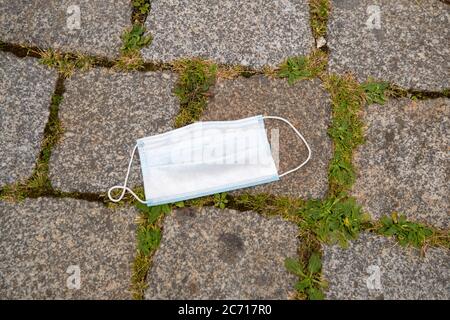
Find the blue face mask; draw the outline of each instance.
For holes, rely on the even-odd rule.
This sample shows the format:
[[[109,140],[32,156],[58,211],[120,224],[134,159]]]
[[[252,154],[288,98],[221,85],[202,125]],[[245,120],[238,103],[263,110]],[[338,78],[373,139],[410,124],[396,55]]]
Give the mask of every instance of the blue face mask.
[[[137,200],[150,206],[181,201],[208,195],[257,185],[275,181],[286,175],[299,169],[307,163],[311,157],[311,150],[305,139],[290,122],[280,117],[265,116],[255,116],[239,120],[199,122],[165,133],[139,139],[132,152],[124,184],[111,187],[108,191],[108,196],[111,201],[117,202],[122,199],[126,191],[130,192]],[[299,166],[279,175],[272,156],[264,125],[264,119],[274,119],[282,121],[289,125],[308,148],[308,158]],[[132,161],[137,148],[139,153],[146,200],[140,199],[127,185]],[[118,198],[113,198],[111,192],[116,189],[123,190]]]

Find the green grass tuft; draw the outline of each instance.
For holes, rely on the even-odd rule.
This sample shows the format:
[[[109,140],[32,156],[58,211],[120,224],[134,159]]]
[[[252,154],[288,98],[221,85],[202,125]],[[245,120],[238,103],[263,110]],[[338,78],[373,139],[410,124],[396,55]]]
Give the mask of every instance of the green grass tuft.
[[[150,45],[152,38],[150,35],[145,35],[146,28],[140,24],[134,24],[131,29],[127,29],[122,36],[123,43],[121,48],[122,54],[128,54],[139,50],[144,47]]]
[[[137,9],[137,11],[141,14],[145,15],[149,13],[151,5],[150,1],[148,0],[133,0],[132,2],[133,8]]]
[[[422,224],[408,221],[404,215],[399,215],[395,212],[390,216],[383,216],[380,220],[381,226],[378,230],[379,233],[386,236],[393,236],[397,239],[400,244],[404,246],[409,245],[420,248],[424,245],[426,241],[432,237],[434,233],[432,229]]]
[[[325,70],[327,63],[327,54],[319,50],[315,50],[310,56],[305,56],[291,57],[287,59],[281,64],[277,75],[281,78],[287,78],[290,85],[294,84],[295,82],[300,80],[311,79],[318,76]]]
[[[325,36],[327,29],[327,23],[330,10],[330,0],[309,0],[310,14],[310,23],[314,38],[318,39],[320,37]]]
[[[299,221],[297,212],[299,208],[304,205],[304,201],[301,199],[293,198],[282,196],[275,196],[263,193],[257,194],[244,193],[234,197],[229,197],[229,202],[228,207],[234,209],[241,211],[254,211],[268,217],[273,216],[280,216],[286,220],[298,223]]]
[[[152,257],[154,253],[159,246],[161,238],[161,230],[163,218],[166,214],[170,213],[171,209],[171,205],[165,205],[149,207],[141,203],[137,203],[136,206],[140,212],[137,230],[137,251],[133,266],[133,272],[131,282],[131,288],[134,299],[143,299],[145,290],[147,286],[146,281],[147,273],[151,266]]]
[[[358,82],[349,75],[342,77],[333,74],[325,78],[325,84],[331,95],[332,103],[332,111],[333,117],[331,126],[328,131],[334,145],[334,155],[329,168],[329,194],[334,197],[343,192],[347,192],[351,187],[355,179],[355,170],[352,163],[352,157],[354,149],[364,142],[363,135],[363,124],[359,117],[359,114],[365,98],[363,89],[359,86]]]
[[[366,97],[366,101],[369,105],[374,103],[383,105],[386,102],[387,96],[386,94],[390,86],[388,82],[377,82],[372,79],[369,79],[369,80],[361,85],[362,88],[365,92]]]
[[[47,66],[52,68],[56,68],[61,75],[65,78],[70,77],[77,69],[81,71],[85,71],[90,69],[95,62],[95,58],[91,57],[78,53],[73,54],[71,53],[61,53],[52,49],[47,50],[39,52],[40,58],[40,63]]]
[[[321,242],[332,243],[338,243],[342,246],[346,246],[348,241],[356,238],[359,234],[362,225],[369,221],[369,217],[363,213],[361,206],[357,205],[355,199],[341,195],[338,197],[333,197],[323,200],[311,200],[307,201],[305,206],[299,210],[299,214],[302,219],[300,223],[300,228],[309,230],[313,232]]]
[[[179,72],[179,79],[174,92],[179,98],[181,106],[180,112],[175,120],[175,127],[181,127],[192,123],[199,120],[201,115],[207,104],[207,93],[209,89],[215,82],[217,69],[216,65],[209,62],[198,59],[189,60],[185,59],[173,63],[173,67],[175,71]]]
[[[287,270],[292,273],[299,277],[299,281],[295,285],[295,287],[300,296],[306,296],[310,300],[322,300],[325,298],[322,290],[327,287],[327,283],[321,279],[321,272],[322,266],[320,253],[314,251],[310,256],[307,265],[298,260],[291,258],[286,258],[284,263]]]
[[[121,55],[114,65],[114,68],[125,71],[138,70],[142,70],[144,67],[144,62],[141,55],[140,51],[143,47],[147,46],[151,43],[152,39],[152,35],[145,35],[146,30],[143,24],[136,23],[130,28],[125,30],[122,36],[122,40]]]
[[[229,201],[228,201],[227,197],[227,193],[225,191],[224,193],[216,194],[214,196],[214,202],[215,207],[217,207],[221,209],[224,209]]]

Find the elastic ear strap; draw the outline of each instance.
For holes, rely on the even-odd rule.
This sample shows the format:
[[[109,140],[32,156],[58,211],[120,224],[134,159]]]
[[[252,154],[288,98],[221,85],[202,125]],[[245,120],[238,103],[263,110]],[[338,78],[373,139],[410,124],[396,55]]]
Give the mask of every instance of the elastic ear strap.
[[[263,119],[274,119],[282,121],[289,125],[292,129],[301,139],[306,146],[308,151],[308,156],[306,160],[298,166],[297,167],[279,175],[279,177],[282,177],[286,175],[296,171],[302,167],[310,160],[311,156],[311,150],[308,144],[300,132],[287,120],[281,117],[273,116],[263,116]]]
[[[108,198],[113,202],[118,202],[122,200],[127,190],[135,199],[144,204],[146,204],[146,202],[140,199],[131,189],[126,186],[129,176],[132,163],[137,147],[137,143],[133,149],[131,155],[130,161],[129,162],[127,171],[124,183],[123,185],[118,185],[111,187],[108,191]],[[111,196],[111,192],[116,189],[122,189],[122,192],[118,198],[114,198]]]

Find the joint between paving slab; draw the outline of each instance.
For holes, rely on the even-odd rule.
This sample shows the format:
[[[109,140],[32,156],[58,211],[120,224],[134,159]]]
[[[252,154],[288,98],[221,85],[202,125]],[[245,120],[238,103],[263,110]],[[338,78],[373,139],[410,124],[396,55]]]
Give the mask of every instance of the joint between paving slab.
[[[268,77],[277,78],[280,67],[268,68],[254,68],[237,65],[217,64],[217,78],[222,79],[234,79],[240,77],[249,78],[253,76],[262,75]],[[405,89],[393,83],[389,83],[388,97],[395,98],[406,97],[421,100],[434,99],[443,97],[450,98],[450,87],[439,91],[429,91],[423,90]],[[0,51],[12,53],[19,58],[31,57],[33,58],[42,59],[44,53],[52,48],[46,49],[33,46],[27,46],[0,41]],[[142,67],[132,71],[143,72],[168,71],[176,72],[173,67],[179,62],[164,63],[152,62],[148,61],[143,63]],[[87,60],[91,61],[91,67],[98,68],[105,68],[109,69],[114,68],[118,60],[111,60],[104,57],[84,55]],[[69,61],[76,62],[77,58],[77,54],[72,52],[53,51]],[[317,78],[323,81],[323,76],[317,76]],[[381,78],[375,82],[384,82]],[[330,75],[327,71],[324,75]],[[346,74],[338,74],[343,77]],[[76,65],[74,69],[79,69]],[[126,70],[117,70],[121,72]]]
[[[64,77],[60,73],[56,81],[54,92],[52,95],[49,108],[50,110],[48,119],[45,127],[40,149],[33,172],[28,179],[4,186],[0,190],[0,199],[8,201],[20,201],[26,198],[50,197],[55,198],[72,198],[82,200],[100,202],[106,203],[104,195],[91,193],[71,192],[64,192],[54,189],[48,176],[50,156],[54,146],[58,141],[62,132],[60,121],[58,117],[59,105],[64,94]]]
[[[331,9],[331,2],[328,0],[309,0],[310,27],[314,38],[315,46],[313,50],[320,50],[327,54],[327,57],[329,51],[327,43],[327,31],[328,19],[329,13]]]
[[[131,1],[132,5],[132,12],[130,18],[131,24],[138,23],[143,25],[145,22],[151,9],[151,0],[133,0]]]

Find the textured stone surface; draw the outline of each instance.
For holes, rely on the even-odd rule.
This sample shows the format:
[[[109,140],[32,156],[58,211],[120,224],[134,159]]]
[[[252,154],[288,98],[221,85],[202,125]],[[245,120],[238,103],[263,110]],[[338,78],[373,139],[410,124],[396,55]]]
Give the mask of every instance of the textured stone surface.
[[[213,207],[200,209],[187,208],[177,210],[165,219],[161,244],[153,259],[153,265],[148,275],[148,288],[146,294],[146,299],[287,299],[296,281],[296,277],[286,271],[284,267],[284,258],[295,257],[298,243],[296,237],[298,231],[296,225],[277,218],[267,219],[253,212],[239,212],[232,210],[221,210]]]
[[[405,213],[409,219],[428,223],[440,227],[449,228],[449,206],[450,202],[448,148],[450,144],[450,99],[441,98],[432,100],[418,101],[412,101],[407,99],[391,100],[385,106],[375,105],[368,106],[363,115],[365,123],[368,127],[366,131],[366,143],[359,148],[353,158],[358,171],[358,176],[352,192],[357,199],[374,218],[396,211]]]
[[[0,0],[0,37],[3,41],[20,44],[27,44],[45,49],[50,48],[59,49],[63,51],[79,52],[94,55],[113,57],[118,56],[121,43],[121,35],[126,28],[130,26],[131,6],[129,0],[79,0],[75,1],[69,0],[18,0],[14,1]],[[73,22],[78,15],[78,11],[72,7],[79,6],[79,29]]]
[[[20,59],[9,53],[0,53],[0,151],[0,186],[28,178],[33,171],[40,149],[45,126],[49,115],[49,108],[57,77],[57,73],[38,64],[37,60],[29,58]]]
[[[421,257],[417,249],[400,247],[394,240],[379,236],[368,234],[361,234],[359,239],[350,243],[349,248],[345,249],[338,246],[324,246],[323,255],[323,275],[329,284],[326,299],[438,299],[448,300],[450,296],[449,288],[450,284],[450,251],[442,248],[428,248],[425,257]],[[373,280],[377,278],[379,273],[380,286],[376,286]]]
[[[231,120],[243,118],[260,114],[284,117],[288,120],[302,133],[312,150],[312,158],[305,166],[295,172],[283,177],[279,181],[243,190],[253,192],[266,192],[274,194],[308,198],[317,198],[325,196],[328,186],[327,174],[329,162],[332,156],[332,145],[327,133],[331,115],[329,96],[322,88],[319,80],[309,81],[301,81],[291,86],[283,79],[276,79],[272,80],[262,76],[255,76],[250,78],[240,78],[233,80],[219,80],[214,89],[203,118],[205,120]],[[267,119],[265,124],[273,150],[275,146],[277,129],[279,134],[279,174],[295,167],[304,161],[307,156],[307,150],[303,143],[287,124],[277,120]],[[275,153],[274,159],[278,158]]]
[[[19,204],[0,203],[0,296],[4,299],[127,299],[132,297],[129,291],[131,272],[131,265],[135,250],[134,220],[137,213],[134,209],[125,207],[114,210],[107,209],[102,204],[72,199],[61,199],[39,198],[37,199],[28,199]],[[77,265],[80,269],[80,289],[68,289],[67,284],[68,279],[75,272],[67,268]]]
[[[330,49],[330,57],[329,66],[331,71],[336,72],[353,71],[361,81],[372,77],[391,81],[403,87],[424,90],[434,90],[438,91],[450,87],[450,66],[449,62],[450,50],[449,44],[450,32],[449,24],[450,14],[450,5],[437,0],[412,1],[408,0],[399,0],[395,1],[385,0],[374,1],[370,0],[337,0],[332,2],[332,10],[329,21],[328,30],[328,45]],[[380,29],[371,29],[365,24],[377,10],[374,6],[378,6],[381,20]]]
[[[154,37],[152,43],[149,47],[142,50],[145,59],[167,62],[184,57],[202,57],[229,64],[238,64],[259,67],[263,65],[276,65],[289,56],[303,55],[308,54],[314,43],[309,24],[309,9],[307,0],[283,0],[279,1],[263,0],[251,1],[237,0],[156,0],[152,2],[152,9],[146,21],[147,28]]]
[[[105,69],[96,69],[89,72],[76,75],[65,82],[66,90],[59,114],[64,130],[62,139],[55,148],[50,161],[50,178],[55,188],[70,192],[105,192],[110,186],[123,183],[131,151],[137,139],[170,130],[179,108],[178,100],[172,93],[176,78],[175,74],[156,72],[142,73],[144,72],[118,73]],[[142,185],[138,154],[136,153],[130,177],[130,186]]]

